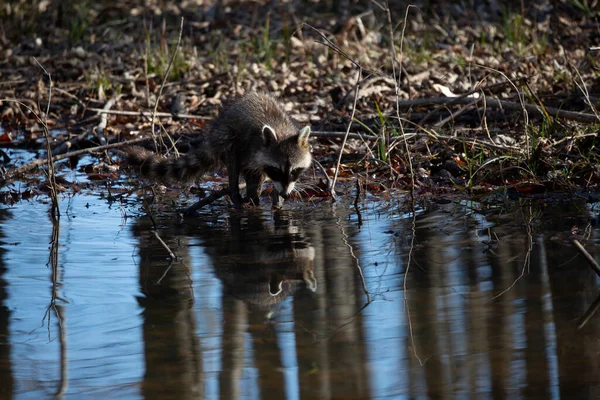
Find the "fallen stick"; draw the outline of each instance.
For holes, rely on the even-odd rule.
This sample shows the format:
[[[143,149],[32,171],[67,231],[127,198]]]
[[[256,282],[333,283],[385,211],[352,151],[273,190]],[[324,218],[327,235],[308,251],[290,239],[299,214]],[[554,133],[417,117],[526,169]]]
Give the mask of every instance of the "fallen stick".
[[[379,137],[372,135],[368,135],[356,133],[350,133],[346,134],[346,132],[321,131],[311,131],[311,136],[315,137],[326,138],[338,138],[343,139],[347,134],[347,138],[352,139],[361,139],[375,141],[379,139]]]
[[[184,215],[191,215],[201,208],[207,205],[212,203],[218,199],[230,193],[229,188],[225,188],[217,191],[212,192],[211,194],[205,197],[191,206],[184,210]]]
[[[84,132],[72,138],[64,141],[54,148],[51,153],[53,157],[62,154],[66,153],[72,146],[76,144],[87,136],[89,132]],[[100,120],[99,124],[94,128],[97,137],[101,145],[106,145],[106,139],[104,133],[108,123],[108,113],[98,113]],[[117,101],[119,96],[110,99],[104,106],[103,110],[109,110]]]
[[[211,119],[211,117],[202,116],[198,115],[184,114],[175,114],[164,112],[156,112],[156,114],[146,111],[131,111],[107,110],[100,108],[87,108],[87,110],[96,112],[100,114],[120,115],[125,116],[135,116],[152,118],[153,114],[156,117],[167,117],[183,119]]]
[[[96,135],[101,145],[106,145],[106,140],[104,132],[108,124],[108,114],[103,113],[99,115],[101,115],[100,122],[97,126],[95,130]],[[116,102],[120,96],[115,96],[108,101],[103,108],[103,110],[110,110]]]
[[[474,100],[468,97],[459,98],[443,97],[426,98],[410,100],[403,100],[398,102],[398,107],[404,109],[409,109],[415,107],[421,107],[429,105],[448,104],[468,104]],[[539,113],[543,116],[545,115],[543,111],[538,105],[528,104],[521,105],[520,103],[505,100],[491,99],[487,99],[486,102],[487,107],[504,109],[512,111],[522,111],[523,107],[529,112],[534,112]],[[587,123],[597,122],[596,116],[592,114],[564,110],[553,107],[545,107],[548,114],[554,117],[567,119]]]
[[[79,150],[64,154],[57,155],[51,159],[54,162],[64,159],[84,154],[89,154],[100,151],[127,146],[151,140],[151,137],[143,137],[126,141],[108,144],[106,145],[93,147]],[[12,170],[7,171],[4,177],[5,182],[2,182],[1,186],[8,180],[13,179],[17,176],[32,170],[48,162],[47,157],[42,159],[39,159]]]

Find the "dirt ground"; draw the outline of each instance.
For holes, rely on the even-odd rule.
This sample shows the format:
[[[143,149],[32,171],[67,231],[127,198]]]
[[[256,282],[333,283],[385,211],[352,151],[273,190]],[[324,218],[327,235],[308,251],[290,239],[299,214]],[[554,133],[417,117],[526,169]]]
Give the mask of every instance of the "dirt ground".
[[[76,170],[87,175],[89,185],[139,187],[114,149],[131,142],[173,156],[175,148],[185,153],[190,138],[199,135],[227,98],[252,89],[271,92],[300,124],[311,124],[313,154],[323,167],[305,175],[305,197],[327,197],[336,168],[344,188],[360,187],[375,194],[397,189],[425,196],[451,192],[467,196],[526,195],[563,191],[595,190],[599,182],[597,138],[600,119],[597,110],[600,93],[600,8],[597,0],[521,1],[368,1],[364,0],[298,1],[161,1],[79,2],[7,0],[0,7],[0,149],[2,153],[2,201],[11,202],[47,191],[49,181],[59,191],[79,191],[82,185],[69,181],[67,172]],[[13,149],[26,149],[31,158]],[[46,162],[50,151],[53,164]]]

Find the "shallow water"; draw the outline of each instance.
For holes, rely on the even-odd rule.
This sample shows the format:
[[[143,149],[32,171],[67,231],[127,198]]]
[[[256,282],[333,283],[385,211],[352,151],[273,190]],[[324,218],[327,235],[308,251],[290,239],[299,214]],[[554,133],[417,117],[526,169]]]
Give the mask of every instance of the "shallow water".
[[[41,202],[21,202],[0,212],[0,397],[5,398],[168,398],[328,399],[473,397],[478,398],[591,398],[600,396],[600,315],[593,315],[581,329],[576,328],[600,292],[598,276],[566,241],[573,226],[584,229],[598,214],[586,201],[551,204],[526,202],[489,208],[469,201],[427,205],[413,212],[373,199],[360,204],[360,217],[352,205],[306,204],[276,213],[263,209],[234,213],[217,206],[194,218],[159,217],[157,230],[136,204],[109,203],[99,196],[79,195],[61,201],[62,219],[54,228],[48,215],[49,205]],[[599,259],[597,229],[592,228],[579,239]],[[178,256],[173,263],[157,236]],[[51,245],[53,234],[59,238],[53,253]]]

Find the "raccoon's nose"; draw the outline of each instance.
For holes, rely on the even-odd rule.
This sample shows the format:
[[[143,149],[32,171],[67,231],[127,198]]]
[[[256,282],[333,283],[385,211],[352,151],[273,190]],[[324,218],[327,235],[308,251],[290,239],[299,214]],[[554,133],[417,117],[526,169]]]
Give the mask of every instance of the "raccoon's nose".
[[[279,194],[283,199],[287,199],[289,195],[290,194],[284,191],[280,192]]]

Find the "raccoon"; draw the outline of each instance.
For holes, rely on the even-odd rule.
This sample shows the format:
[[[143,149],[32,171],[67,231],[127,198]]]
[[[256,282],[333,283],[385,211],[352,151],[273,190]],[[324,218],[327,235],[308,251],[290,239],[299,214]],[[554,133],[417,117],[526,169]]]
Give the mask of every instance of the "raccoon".
[[[129,163],[138,167],[142,175],[154,180],[166,183],[177,182],[190,182],[207,172],[225,166],[228,171],[230,196],[236,208],[240,208],[243,202],[239,187],[239,177],[242,176],[246,182],[246,200],[257,205],[263,184],[266,180],[271,180],[275,186],[274,202],[278,204],[289,196],[302,172],[310,166],[312,161],[309,142],[310,126],[299,129],[277,101],[266,93],[251,92],[227,104],[203,137],[192,143],[190,151],[178,159],[166,159],[139,147],[131,147],[124,150]]]

